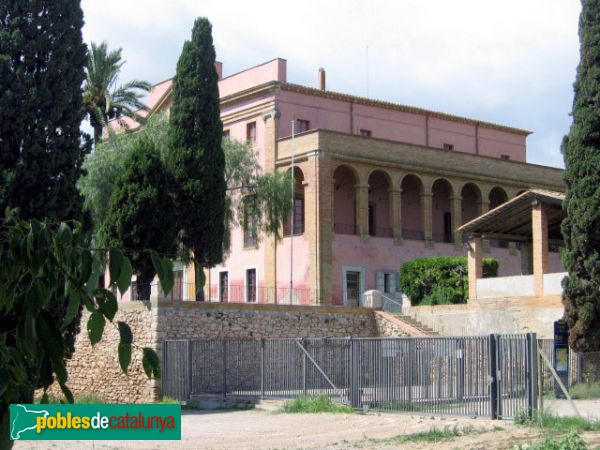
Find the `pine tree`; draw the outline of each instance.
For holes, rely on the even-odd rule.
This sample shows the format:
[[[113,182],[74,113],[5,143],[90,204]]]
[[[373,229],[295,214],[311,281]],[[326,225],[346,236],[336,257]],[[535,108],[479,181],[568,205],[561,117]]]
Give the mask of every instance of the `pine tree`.
[[[568,275],[564,282],[563,302],[565,307],[565,316],[570,332],[569,344],[576,352],[600,351],[600,105],[598,101],[600,92],[600,0],[584,0],[582,4],[579,28],[580,42],[580,61],[574,86],[573,123],[562,145],[566,166],[565,177],[567,193],[564,205],[568,217],[563,221],[562,230],[565,240],[563,259]]]
[[[185,42],[179,59],[173,84],[172,99],[173,103],[170,113],[170,150],[169,163],[178,186],[178,219],[183,245],[190,251],[196,268],[197,280],[201,279],[202,267],[211,267],[220,262],[223,256],[223,246],[225,205],[224,154],[221,147],[222,125],[220,118],[218,80],[215,68],[215,51],[212,39],[212,26],[206,18],[198,18],[194,24],[191,40]],[[201,290],[197,289],[196,298],[201,300]]]
[[[39,1],[3,0],[0,4],[0,216],[4,216],[5,207],[19,208],[22,219],[47,218],[52,221],[80,218],[82,213],[82,199],[76,188],[76,182],[80,175],[84,155],[89,151],[89,140],[84,139],[80,127],[84,114],[82,106],[82,83],[85,77],[86,49],[82,39],[83,14],[78,0],[51,0]]]
[[[152,141],[146,138],[141,138],[124,161],[124,171],[117,177],[106,217],[102,224],[102,232],[109,246],[128,251],[134,272],[137,276],[139,298],[145,300],[150,299],[150,285],[156,273],[150,255],[146,250],[151,249],[163,255],[175,254],[177,246],[177,227],[174,220],[175,212],[175,200],[171,194],[172,178],[160,159],[159,151]]]

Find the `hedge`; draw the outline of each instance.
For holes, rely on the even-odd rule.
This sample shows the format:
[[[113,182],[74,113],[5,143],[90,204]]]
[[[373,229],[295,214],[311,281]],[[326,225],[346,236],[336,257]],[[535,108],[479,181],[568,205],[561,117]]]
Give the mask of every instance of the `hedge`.
[[[445,304],[466,303],[468,295],[467,257],[439,257],[418,258],[405,263],[400,268],[400,290],[411,299],[412,305],[427,304]],[[498,261],[493,258],[483,258],[483,278],[496,277],[498,273]]]

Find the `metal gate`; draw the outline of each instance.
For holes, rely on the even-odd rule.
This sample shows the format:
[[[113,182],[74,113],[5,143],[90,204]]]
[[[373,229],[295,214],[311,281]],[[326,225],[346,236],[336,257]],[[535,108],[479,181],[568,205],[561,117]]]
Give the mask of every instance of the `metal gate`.
[[[537,402],[537,359],[535,334],[453,337],[385,338],[179,340],[168,340],[163,342],[163,393],[183,401],[200,395],[246,396],[291,398],[302,395],[325,395],[354,407],[394,411],[412,411],[445,414],[510,418],[522,410],[532,412]]]

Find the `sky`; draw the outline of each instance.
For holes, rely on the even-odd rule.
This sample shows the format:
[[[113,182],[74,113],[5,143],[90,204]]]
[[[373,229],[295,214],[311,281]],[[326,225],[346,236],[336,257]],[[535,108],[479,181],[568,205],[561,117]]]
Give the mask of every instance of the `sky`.
[[[262,0],[249,1],[197,0],[81,0],[86,22],[83,32],[86,43],[107,41],[110,48],[122,48],[125,61],[120,80],[143,79],[155,84],[173,76],[184,41],[190,37],[194,19],[205,15],[212,23],[217,59],[223,63],[224,76],[278,57],[288,60],[288,82],[316,86],[318,67],[325,67],[329,90],[414,106],[525,129],[534,133],[527,138],[527,162],[558,167],[564,166],[560,148],[562,138],[569,130],[576,67],[579,61],[578,18],[581,7],[579,0],[426,0],[347,0],[343,2],[329,0],[293,2]]]

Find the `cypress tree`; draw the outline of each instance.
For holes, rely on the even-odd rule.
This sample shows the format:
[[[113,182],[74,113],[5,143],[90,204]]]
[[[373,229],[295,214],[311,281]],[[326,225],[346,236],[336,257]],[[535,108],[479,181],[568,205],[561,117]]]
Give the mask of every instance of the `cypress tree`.
[[[89,140],[84,140],[80,127],[84,114],[82,106],[82,83],[85,77],[86,49],[82,39],[83,14],[78,0],[49,0],[41,1],[3,0],[0,4],[0,215],[4,216],[5,207],[19,208],[21,217],[42,219],[47,218],[52,221],[82,218],[82,199],[76,187],[85,153],[89,150]]]
[[[133,267],[133,271],[137,276],[139,298],[147,301],[150,297],[150,285],[156,273],[149,253],[143,250],[153,249],[160,254],[175,254],[177,246],[177,227],[174,220],[175,212],[175,201],[170,191],[172,184],[172,177],[161,161],[159,152],[154,143],[147,138],[142,138],[134,146],[124,162],[124,170],[117,178],[113,189],[107,214],[102,224],[102,234],[109,246],[129,251],[128,255]]]
[[[579,26],[580,44],[580,61],[574,86],[573,122],[568,135],[564,138],[562,147],[566,168],[564,177],[567,185],[567,193],[564,205],[567,215],[562,225],[565,244],[563,260],[569,276],[564,280],[563,302],[565,307],[565,316],[570,332],[569,344],[576,352],[600,351],[600,125],[600,43],[600,0],[583,0]]]
[[[225,205],[224,154],[221,147],[222,133],[222,123],[220,119],[218,81],[215,65],[215,51],[212,38],[212,26],[206,18],[198,18],[194,23],[191,40],[185,42],[178,62],[172,90],[172,105],[170,113],[170,148],[169,163],[178,187],[178,221],[183,245],[190,251],[196,268],[197,280],[201,279],[202,267],[211,267],[220,262],[223,256],[223,246]],[[201,299],[201,289],[197,289],[196,298]]]
[[[4,217],[6,208],[18,208],[22,218],[57,221],[74,219],[83,220],[87,218],[82,212],[83,200],[76,187],[84,157],[91,147],[90,139],[79,130],[84,114],[82,107],[82,83],[85,77],[86,47],[82,38],[83,15],[79,0],[40,0],[36,1],[2,0],[0,4],[0,217]],[[66,350],[65,356],[70,357],[74,350],[74,340],[79,331],[79,317],[62,332]],[[53,317],[64,317],[67,302],[53,302],[52,313]],[[0,315],[0,321],[9,322],[13,319]]]

